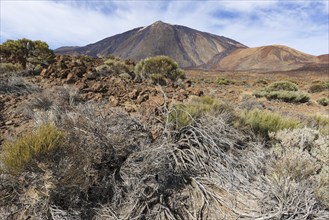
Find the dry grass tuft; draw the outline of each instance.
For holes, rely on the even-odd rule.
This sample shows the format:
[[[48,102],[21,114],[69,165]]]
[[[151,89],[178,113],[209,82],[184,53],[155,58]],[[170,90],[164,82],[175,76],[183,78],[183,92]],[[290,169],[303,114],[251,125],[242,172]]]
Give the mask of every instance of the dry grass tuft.
[[[54,125],[50,124],[43,125],[34,132],[29,132],[22,135],[17,138],[13,141],[5,141],[3,144],[3,149],[0,157],[4,167],[3,170],[10,173],[17,174],[23,170],[34,158],[43,154],[46,154],[52,151],[63,143],[65,136],[63,132],[57,129]]]

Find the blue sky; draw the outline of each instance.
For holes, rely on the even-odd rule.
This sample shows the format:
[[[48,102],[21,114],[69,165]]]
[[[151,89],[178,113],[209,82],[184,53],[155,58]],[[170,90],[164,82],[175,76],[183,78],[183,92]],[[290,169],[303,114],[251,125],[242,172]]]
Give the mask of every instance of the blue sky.
[[[241,0],[232,0],[192,1],[185,0],[177,1],[147,1],[137,0],[133,1],[79,0],[74,1],[62,0],[1,0],[1,24],[0,28],[1,42],[11,39],[27,38],[35,40],[39,39],[45,41],[54,49],[61,46],[82,46],[129,30],[133,28],[150,25],[156,21],[161,20],[166,23],[184,25],[199,30],[231,38],[251,47],[275,44],[281,44],[289,46],[309,54],[317,55],[329,53],[329,0]]]

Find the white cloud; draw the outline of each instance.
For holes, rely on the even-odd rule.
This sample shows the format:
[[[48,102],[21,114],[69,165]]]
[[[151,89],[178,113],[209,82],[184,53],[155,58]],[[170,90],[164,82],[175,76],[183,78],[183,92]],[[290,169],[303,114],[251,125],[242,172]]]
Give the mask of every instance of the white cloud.
[[[112,1],[56,1],[15,1],[1,0],[1,41],[11,38],[15,39],[24,37],[32,39],[40,39],[49,43],[52,48],[67,45],[85,45],[134,28],[148,25],[158,20],[174,24],[178,24],[231,38],[249,46],[259,46],[269,44],[283,44],[314,55],[329,53],[328,32],[328,23],[318,18],[319,15],[329,15],[328,0],[317,1],[316,8],[313,1],[284,1],[280,0],[260,1],[166,1]],[[228,17],[227,13],[233,15]]]

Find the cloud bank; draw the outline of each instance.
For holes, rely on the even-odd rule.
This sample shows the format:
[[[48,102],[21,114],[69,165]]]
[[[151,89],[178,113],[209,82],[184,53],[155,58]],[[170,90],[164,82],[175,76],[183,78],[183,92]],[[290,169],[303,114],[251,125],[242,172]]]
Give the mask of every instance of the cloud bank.
[[[158,20],[173,24],[184,25],[199,30],[231,38],[251,47],[275,44],[283,44],[313,55],[329,53],[329,4],[327,0],[319,0],[285,1],[281,0],[257,1],[240,0],[210,1],[107,1],[98,0],[80,1],[21,1],[1,0],[1,42],[10,39],[28,38],[34,40],[39,39],[45,41],[54,49],[61,46],[81,46],[98,41],[104,38],[127,31],[133,28],[149,25]]]

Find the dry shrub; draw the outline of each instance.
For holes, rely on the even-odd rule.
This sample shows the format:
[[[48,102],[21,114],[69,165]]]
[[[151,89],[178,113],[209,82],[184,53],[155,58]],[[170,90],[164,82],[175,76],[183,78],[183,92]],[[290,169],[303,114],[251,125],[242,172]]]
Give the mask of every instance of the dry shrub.
[[[315,116],[308,117],[306,120],[306,125],[311,128],[318,130],[324,135],[329,135],[329,117],[325,115],[313,115]]]
[[[63,112],[68,111],[81,101],[79,93],[77,89],[73,87],[67,86],[62,87],[58,87],[53,90],[44,90],[40,92],[30,95],[29,99],[25,101],[23,105],[18,109],[18,112],[21,112],[25,117],[29,119],[33,119],[39,124],[47,123],[52,121],[56,121],[56,118],[61,116],[57,113],[63,111]]]
[[[280,184],[286,184],[286,188],[292,187],[301,194],[298,194],[293,191],[281,192],[286,194],[286,199],[291,199],[291,201],[296,201],[292,207],[295,209],[296,216],[302,216],[301,214],[308,216],[312,216],[312,214],[301,208],[314,206],[315,209],[320,209],[321,205],[328,206],[329,194],[325,192],[329,189],[329,183],[326,176],[328,174],[329,154],[329,136],[323,136],[316,130],[308,128],[304,128],[302,129],[296,129],[291,131],[287,130],[280,131],[276,133],[271,134],[272,138],[278,141],[277,145],[273,149],[273,153],[275,158],[272,162],[271,167],[268,169],[274,186],[282,189]],[[304,210],[298,214],[297,209]],[[287,207],[286,208],[291,210],[291,208]]]
[[[242,214],[251,217],[256,213],[251,212],[247,213],[242,208],[251,206],[246,199],[255,198],[249,190],[250,180],[259,172],[263,157],[262,151],[256,151],[262,146],[251,141],[247,142],[248,138],[227,124],[228,116],[224,115],[216,117],[206,116],[201,118],[200,122],[177,131],[165,131],[162,136],[147,146],[143,146],[139,151],[134,151],[127,159],[120,169],[120,174],[124,183],[124,187],[129,190],[121,202],[115,201],[99,209],[97,219],[187,219],[220,218],[235,218]],[[235,194],[245,195],[244,199],[235,200]],[[249,160],[250,156],[255,160]]]
[[[0,94],[3,93],[11,93],[19,95],[30,94],[41,91],[41,89],[35,85],[30,83],[25,79],[23,77],[19,77],[13,76],[12,77],[4,78],[3,77],[0,81]]]
[[[121,110],[105,108],[101,103],[75,103],[69,108],[52,108],[39,117],[40,121],[53,120],[56,126],[67,133],[66,147],[54,152],[51,161],[39,160],[38,169],[22,174],[18,177],[0,175],[0,192],[4,197],[0,204],[0,215],[10,218],[17,218],[28,214],[31,218],[74,219],[237,219],[299,219],[306,218],[325,219],[329,212],[322,206],[327,201],[325,191],[327,186],[323,167],[318,166],[318,160],[326,160],[322,152],[328,147],[317,147],[312,151],[313,147],[292,148],[291,151],[285,151],[281,144],[292,141],[281,141],[280,137],[284,137],[283,133],[273,137],[277,143],[275,156],[252,136],[248,136],[232,126],[232,113],[228,111],[209,111],[186,126],[177,129],[165,120],[162,125],[162,133],[154,140],[150,131],[154,125],[144,123]],[[326,143],[321,135],[311,133],[294,141],[307,146],[315,142],[320,145]],[[206,98],[202,101],[197,99],[196,103],[210,106],[201,108],[214,109],[215,100]],[[303,158],[299,161],[290,161],[294,149]],[[167,117],[173,109],[169,109],[162,117]],[[304,166],[312,168],[303,173]],[[321,169],[321,175],[317,176],[317,169]]]

